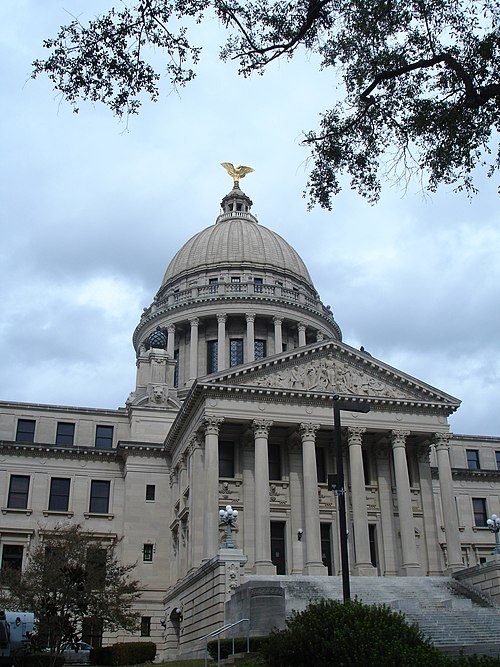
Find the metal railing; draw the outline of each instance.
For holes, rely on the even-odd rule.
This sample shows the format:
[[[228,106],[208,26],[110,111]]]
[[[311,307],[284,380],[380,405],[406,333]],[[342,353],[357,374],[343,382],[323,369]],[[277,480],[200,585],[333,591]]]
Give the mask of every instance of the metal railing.
[[[218,629],[208,634],[200,639],[205,640],[205,667],[207,667],[208,663],[208,643],[209,639],[217,636],[218,640],[217,661],[217,665],[220,666],[220,635],[230,629],[238,625],[243,622],[248,622],[247,639],[247,647],[246,652],[249,653],[249,642],[250,622],[248,618],[243,618],[238,621],[230,624],[225,625]],[[232,655],[234,655],[234,643],[236,638],[232,636]]]

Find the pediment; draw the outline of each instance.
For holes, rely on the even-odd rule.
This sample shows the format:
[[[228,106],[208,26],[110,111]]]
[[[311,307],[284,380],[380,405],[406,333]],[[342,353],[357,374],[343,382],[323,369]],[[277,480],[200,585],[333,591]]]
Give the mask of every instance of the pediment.
[[[460,404],[459,400],[380,361],[368,354],[341,343],[330,341],[319,344],[312,345],[268,358],[259,363],[247,364],[232,372],[220,373],[209,382],[219,385],[243,385],[257,389],[276,390],[312,394],[332,394],[347,395],[377,399],[443,403],[455,408]]]

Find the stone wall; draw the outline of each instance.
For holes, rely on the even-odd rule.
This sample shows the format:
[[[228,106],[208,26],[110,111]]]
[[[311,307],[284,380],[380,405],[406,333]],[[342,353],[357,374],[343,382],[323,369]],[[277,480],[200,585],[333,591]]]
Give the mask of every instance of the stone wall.
[[[466,586],[478,589],[493,601],[495,605],[500,605],[500,555],[496,555],[489,558],[486,563],[458,571],[453,574],[453,578]]]

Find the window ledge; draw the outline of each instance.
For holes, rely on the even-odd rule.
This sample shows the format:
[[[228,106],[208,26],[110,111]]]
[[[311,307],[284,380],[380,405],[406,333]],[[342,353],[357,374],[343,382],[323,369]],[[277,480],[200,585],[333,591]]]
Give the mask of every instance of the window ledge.
[[[75,515],[73,511],[61,511],[49,510],[45,510],[43,511],[43,515],[44,517],[53,516],[66,516],[67,518],[71,518]]]
[[[114,520],[114,514],[106,513],[85,512],[84,515],[85,519],[95,518],[99,518],[100,519],[106,518],[111,521],[113,518]]]
[[[25,514],[26,516],[30,516],[34,510],[26,508],[24,509],[18,508],[14,508],[4,507],[0,509],[3,515],[10,513],[15,514]]]
[[[472,526],[472,530],[475,532],[480,531],[489,531],[489,530],[488,526]]]

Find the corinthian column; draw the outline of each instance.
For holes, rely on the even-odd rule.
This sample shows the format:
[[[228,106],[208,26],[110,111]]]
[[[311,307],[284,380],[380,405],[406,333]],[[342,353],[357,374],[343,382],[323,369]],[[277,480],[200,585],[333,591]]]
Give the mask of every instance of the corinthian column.
[[[203,529],[205,518],[205,478],[203,466],[203,451],[201,438],[195,434],[190,441],[188,449],[189,453],[189,461],[190,509],[189,513],[190,557],[188,567],[198,567],[201,563],[203,556],[203,549],[204,545],[200,543],[200,538],[203,533]]]
[[[298,330],[298,346],[301,347],[306,345],[306,326],[303,322],[299,322],[297,326]]]
[[[453,488],[451,467],[449,455],[449,444],[450,434],[435,434],[435,447],[437,458],[441,503],[442,508],[447,549],[447,569],[450,571],[455,571],[464,567],[462,560],[457,511]]]
[[[219,428],[224,419],[212,416],[206,416],[204,420],[205,434],[205,458],[204,462],[205,484],[205,506],[204,537],[204,559],[210,559],[218,552],[219,544],[218,528],[219,520],[219,471],[218,442]]]
[[[218,371],[226,369],[226,355],[225,332],[225,325],[227,317],[226,313],[217,313],[218,331]]]
[[[373,576],[377,573],[371,563],[369,543],[368,522],[364,468],[362,453],[362,437],[366,429],[359,427],[348,427],[348,436],[350,471],[351,499],[353,517],[355,553],[354,572],[359,575]]]
[[[304,530],[306,558],[304,573],[311,575],[327,575],[327,568],[322,564],[321,551],[321,543],[320,522],[315,442],[316,432],[319,428],[319,425],[303,422],[300,426],[300,433],[302,441],[303,475],[304,513],[305,519]]]
[[[420,574],[420,570],[417,555],[414,520],[411,503],[411,497],[405,445],[406,437],[411,433],[408,431],[392,431],[392,445],[394,465],[396,488],[402,551],[402,569],[406,575],[416,575]]]
[[[246,317],[247,332],[246,336],[247,348],[247,352],[245,362],[254,361],[255,357],[255,335],[254,330],[255,314],[247,314]]]
[[[174,324],[170,324],[172,325],[168,325],[167,330],[168,337],[167,338],[167,352],[168,356],[172,359],[174,358],[175,348],[175,336],[176,328]]]
[[[282,332],[282,323],[283,319],[277,316],[273,316],[274,330],[274,349],[275,353],[280,353],[283,351]]]
[[[276,574],[276,569],[271,560],[270,519],[269,480],[268,441],[269,430],[273,422],[265,420],[254,420],[252,424],[255,441],[255,562],[254,569],[256,574]]]
[[[192,381],[197,378],[198,372],[198,332],[199,318],[190,318],[191,331],[190,338],[190,380]]]

